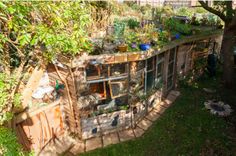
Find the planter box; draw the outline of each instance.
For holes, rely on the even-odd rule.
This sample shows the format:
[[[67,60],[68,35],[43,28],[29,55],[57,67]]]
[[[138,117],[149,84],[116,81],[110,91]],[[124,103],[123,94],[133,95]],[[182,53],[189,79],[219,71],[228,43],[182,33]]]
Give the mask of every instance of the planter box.
[[[128,61],[127,60],[127,54],[122,54],[124,55],[116,55],[114,56],[115,62],[116,63],[120,63]]]
[[[128,54],[128,61],[138,61],[140,58],[140,54]]]

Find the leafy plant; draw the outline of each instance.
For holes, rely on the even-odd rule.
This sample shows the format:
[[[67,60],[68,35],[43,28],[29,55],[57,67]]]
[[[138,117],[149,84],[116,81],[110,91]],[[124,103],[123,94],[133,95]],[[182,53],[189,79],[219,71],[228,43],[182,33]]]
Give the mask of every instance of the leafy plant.
[[[114,22],[114,33],[116,37],[116,38],[120,38],[123,37],[125,29],[126,24],[125,21],[121,20],[123,21],[117,20],[119,19],[115,19]]]
[[[25,156],[26,154],[27,153],[23,153],[20,144],[17,143],[17,139],[14,133],[9,129],[2,127],[0,127],[0,155],[9,156]]]
[[[165,27],[170,31],[176,31],[182,34],[187,35],[191,34],[191,26],[189,24],[185,24],[179,23],[181,22],[175,19],[171,18],[169,20],[168,18],[165,22]]]
[[[141,22],[139,22],[135,19],[131,18],[127,21],[127,25],[128,25],[130,29],[134,29],[139,27],[140,23]]]

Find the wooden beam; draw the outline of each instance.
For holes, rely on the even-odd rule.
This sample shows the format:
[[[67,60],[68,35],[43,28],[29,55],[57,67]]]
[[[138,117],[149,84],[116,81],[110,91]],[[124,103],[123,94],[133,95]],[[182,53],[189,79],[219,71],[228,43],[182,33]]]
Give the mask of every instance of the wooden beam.
[[[45,106],[43,106],[39,108],[32,111],[27,111],[23,112],[16,116],[16,124],[17,124],[23,121],[36,115],[41,112],[52,109],[54,107],[60,104],[61,100],[61,99]]]

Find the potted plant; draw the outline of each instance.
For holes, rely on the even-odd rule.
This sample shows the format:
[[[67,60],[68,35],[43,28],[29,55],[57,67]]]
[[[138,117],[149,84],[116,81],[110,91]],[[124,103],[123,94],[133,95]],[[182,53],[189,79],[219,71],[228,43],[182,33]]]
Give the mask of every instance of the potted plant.
[[[117,50],[120,52],[126,52],[128,48],[128,47],[125,43],[123,39],[122,39],[124,34],[125,28],[125,23],[124,21],[120,21],[117,19],[115,19],[114,24],[114,28],[115,36],[117,40],[117,45],[118,43],[117,48]]]
[[[150,43],[150,42],[146,36],[147,35],[143,35],[141,36],[140,37],[140,42],[141,44],[139,46],[140,50],[145,51],[150,49],[151,48]]]
[[[119,42],[121,43],[117,46],[117,50],[120,52],[126,52],[128,49],[127,43],[126,45],[125,42]]]
[[[128,46],[128,50],[131,51],[136,51],[138,48],[137,33],[133,31],[129,31],[125,32],[124,36],[125,42],[126,42]]]

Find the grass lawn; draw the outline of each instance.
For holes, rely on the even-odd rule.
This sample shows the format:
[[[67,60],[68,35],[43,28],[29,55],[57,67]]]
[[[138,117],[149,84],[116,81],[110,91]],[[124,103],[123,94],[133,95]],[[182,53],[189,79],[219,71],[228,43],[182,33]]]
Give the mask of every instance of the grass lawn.
[[[196,82],[196,84],[191,86],[183,85],[178,89],[181,91],[181,95],[149,129],[143,136],[137,139],[118,144],[112,145],[105,148],[96,150],[82,154],[84,156],[127,156],[132,155],[136,156],[141,155],[151,156],[156,155],[162,155],[166,156],[177,155],[186,156],[193,155],[204,155],[208,156],[215,155],[236,155],[236,134],[235,130],[236,116],[234,112],[231,116],[226,118],[218,117],[209,113],[209,111],[204,108],[204,101],[211,98],[222,99],[231,105],[236,104],[236,92],[221,89],[220,80],[221,79],[211,80],[207,77]],[[203,91],[204,87],[217,89],[217,93],[213,95],[208,94]],[[236,110],[235,105],[232,109]]]

